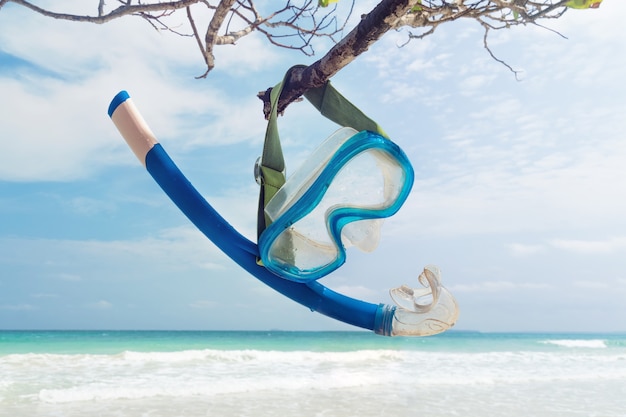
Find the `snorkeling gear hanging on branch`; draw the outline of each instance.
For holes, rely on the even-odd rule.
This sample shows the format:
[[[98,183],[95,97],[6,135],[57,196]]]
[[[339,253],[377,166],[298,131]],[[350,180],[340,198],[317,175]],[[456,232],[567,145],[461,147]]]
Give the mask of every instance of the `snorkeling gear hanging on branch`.
[[[349,324],[387,336],[425,336],[442,332],[453,326],[458,317],[458,307],[453,297],[441,284],[441,274],[437,267],[427,266],[419,277],[420,288],[412,288],[404,285],[389,292],[397,305],[374,304],[342,295],[320,284],[317,280],[341,265],[345,259],[345,246],[349,243],[367,250],[375,246],[380,219],[395,213],[406,199],[413,180],[413,171],[404,153],[388,139],[380,127],[342,97],[328,83],[320,88],[311,90],[304,95],[324,116],[349,129],[342,129],[326,141],[297,175],[286,181],[279,141],[266,143],[262,157],[255,170],[261,183],[259,226],[259,246],[242,236],[206,201],[185,177],[158,142],[126,91],[119,92],[110,103],[108,114],[137,157],[161,188],[198,229],[238,265],[275,290],[312,310]],[[375,199],[367,199],[350,204],[342,200],[342,191],[336,192],[337,182],[354,174],[349,170],[370,167],[373,162],[375,166],[372,186],[380,191]],[[276,115],[268,123],[268,138],[277,133]],[[318,230],[320,213],[328,227],[326,236]],[[312,241],[321,240],[324,256],[319,258]],[[272,90],[274,106],[278,100],[282,83]],[[309,256],[294,255],[293,248],[303,248]]]
[[[403,151],[387,137],[380,127],[334,89],[330,83],[305,93],[305,97],[313,102],[322,113],[343,127],[322,143],[299,169],[285,181],[285,167],[277,126],[277,105],[284,81],[272,89],[270,96],[271,107],[262,157],[258,161],[255,169],[256,179],[260,186],[258,225],[258,242],[262,264],[277,275],[298,282],[306,282],[321,278],[341,266],[346,260],[345,248],[351,245],[369,253],[376,248],[380,234],[381,220],[396,213],[409,195],[414,176],[412,166]]]

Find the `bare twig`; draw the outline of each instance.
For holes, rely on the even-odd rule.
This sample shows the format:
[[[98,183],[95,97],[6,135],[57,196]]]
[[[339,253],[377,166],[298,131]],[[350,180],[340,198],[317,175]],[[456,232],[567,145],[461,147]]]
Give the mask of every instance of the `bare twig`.
[[[208,67],[209,63],[207,62],[205,53],[204,52],[204,46],[200,37],[192,14],[189,5],[186,9],[187,15],[188,20],[192,29],[193,35],[196,40],[201,53],[204,57],[205,63]],[[208,75],[208,70],[207,73]]]
[[[157,12],[167,10],[178,10],[199,2],[199,0],[183,0],[167,2],[146,4],[131,4],[130,1],[115,9],[108,13],[95,16],[78,15],[62,13],[58,13],[47,10],[35,5],[28,1],[24,0],[4,0],[7,2],[18,4],[44,16],[56,19],[80,22],[85,22],[101,24],[124,16],[150,12]]]
[[[82,15],[58,12],[38,6],[32,0],[0,0],[0,8],[6,3],[14,3],[47,17],[63,20],[101,24],[126,16],[136,16],[142,18],[155,29],[159,31],[168,31],[181,36],[193,37],[196,41],[206,66],[206,72],[197,78],[205,78],[215,65],[214,49],[216,45],[233,44],[243,37],[255,31],[262,33],[271,43],[280,47],[297,49],[307,54],[313,54],[311,44],[314,37],[329,37],[334,41],[334,36],[342,30],[348,20],[348,16],[342,25],[337,24],[337,15],[333,13],[333,9],[318,14],[317,0],[305,0],[297,5],[288,0],[277,9],[263,16],[257,9],[253,0],[176,0],[162,2],[158,0],[117,0],[118,7],[107,11],[105,0],[97,0],[97,15]],[[191,9],[193,5],[203,6],[213,13],[202,40],[195,18],[195,13],[203,13],[197,9]],[[184,30],[171,25],[168,21],[172,14],[181,9],[185,9],[189,25]],[[348,0],[353,8],[355,0]],[[222,26],[227,26],[221,34]]]
[[[492,59],[503,65],[507,68],[514,74],[515,78],[519,81],[519,74],[521,71],[515,69],[506,62],[496,57],[490,48],[488,42],[488,34],[490,29],[491,28],[487,25],[482,24],[485,30],[483,38],[483,45],[484,47],[490,55]]]

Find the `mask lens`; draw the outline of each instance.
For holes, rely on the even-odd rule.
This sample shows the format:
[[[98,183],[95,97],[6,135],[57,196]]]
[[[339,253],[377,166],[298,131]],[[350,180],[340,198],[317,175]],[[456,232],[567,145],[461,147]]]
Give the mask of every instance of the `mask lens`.
[[[354,129],[341,129],[315,151],[310,161],[317,159],[317,165],[307,162],[301,169],[309,172],[296,172],[278,192],[266,207],[266,213],[273,222],[268,229],[275,227],[283,228],[270,243],[264,263],[271,269],[277,267],[293,275],[290,279],[303,280],[317,279],[342,264],[345,257],[344,249],[353,245],[366,252],[373,251],[378,245],[383,218],[392,215],[401,205],[412,183],[412,169],[401,161],[387,147],[392,143],[388,140],[370,132],[355,133]],[[319,155],[330,150],[331,155]],[[305,275],[313,278],[304,279]]]

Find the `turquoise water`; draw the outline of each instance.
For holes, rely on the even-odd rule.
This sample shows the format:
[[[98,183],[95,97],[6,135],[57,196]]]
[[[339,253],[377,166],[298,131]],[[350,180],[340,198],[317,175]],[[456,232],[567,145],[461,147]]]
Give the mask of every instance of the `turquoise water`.
[[[67,416],[99,415],[124,417],[137,416],[299,416],[441,416],[626,417],[626,334],[542,334],[451,332],[427,338],[387,338],[367,332],[294,332],[96,331],[0,331],[0,417]]]
[[[572,341],[573,347],[600,347],[626,349],[626,334],[560,333],[504,333],[450,332],[431,337],[419,338],[396,338],[382,337],[369,332],[308,332],[274,331],[0,331],[0,355],[27,353],[86,354],[113,354],[125,351],[136,351],[140,352],[161,351],[167,352],[196,349],[250,349],[288,351],[292,350],[329,351],[347,351],[367,349],[387,349],[462,352],[512,351],[519,350],[538,351],[559,351],[568,340]]]

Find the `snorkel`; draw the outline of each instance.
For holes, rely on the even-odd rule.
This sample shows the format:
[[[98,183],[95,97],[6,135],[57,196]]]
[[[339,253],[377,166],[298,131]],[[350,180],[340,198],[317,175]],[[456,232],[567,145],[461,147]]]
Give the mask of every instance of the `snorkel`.
[[[312,310],[348,324],[372,331],[379,335],[392,336],[421,336],[439,333],[451,327],[458,317],[458,309],[453,297],[440,284],[440,273],[436,267],[426,267],[420,277],[420,282],[429,288],[415,289],[403,286],[390,292],[398,306],[375,304],[355,299],[336,292],[313,280],[298,282],[282,277],[271,271],[259,262],[260,254],[259,247],[236,230],[209,204],[187,179],[159,143],[126,91],[122,91],[113,98],[108,110],[109,116],[134,153],[160,187],[194,225],[224,253],[253,276],[280,293]]]

